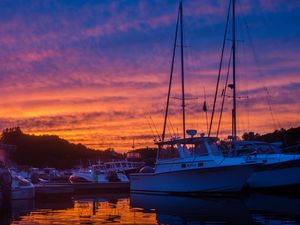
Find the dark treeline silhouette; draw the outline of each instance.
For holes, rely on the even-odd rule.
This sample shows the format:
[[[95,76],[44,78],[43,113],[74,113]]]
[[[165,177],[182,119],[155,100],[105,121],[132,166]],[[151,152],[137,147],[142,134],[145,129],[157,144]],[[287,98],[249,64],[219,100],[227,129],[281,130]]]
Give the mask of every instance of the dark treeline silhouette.
[[[146,147],[148,148],[141,148],[131,151],[132,152],[136,152],[140,154],[142,161],[143,161],[149,166],[153,166],[155,162],[156,158],[157,150],[157,148],[150,148]]]
[[[81,165],[84,166],[95,163],[99,160],[104,161],[109,161],[123,158],[122,154],[117,153],[112,149],[101,151],[91,149],[81,144],[74,144],[62,139],[55,135],[44,135],[38,136],[34,135],[24,134],[19,127],[6,129],[2,132],[1,143],[6,144],[15,145],[17,149],[9,151],[10,160],[19,165],[25,165],[37,167],[53,167],[62,169],[71,168]]]
[[[298,145],[300,141],[300,127],[296,128],[291,128],[287,130],[286,130],[282,128],[279,130],[275,130],[273,133],[269,133],[261,135],[257,133],[252,132],[244,133],[242,137],[245,140],[252,140],[270,142],[268,143],[275,142],[282,142],[282,147],[286,147]]]

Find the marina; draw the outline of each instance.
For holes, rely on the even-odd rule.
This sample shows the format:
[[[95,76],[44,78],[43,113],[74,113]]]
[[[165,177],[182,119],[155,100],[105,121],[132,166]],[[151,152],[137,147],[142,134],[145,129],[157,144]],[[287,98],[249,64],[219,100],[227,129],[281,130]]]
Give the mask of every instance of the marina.
[[[63,0],[55,2],[2,2],[0,25],[0,87],[1,91],[0,114],[0,225],[135,224],[156,225],[233,224],[300,225],[300,105],[299,31],[300,2],[231,0],[225,1],[146,1],[103,1],[71,2]]]

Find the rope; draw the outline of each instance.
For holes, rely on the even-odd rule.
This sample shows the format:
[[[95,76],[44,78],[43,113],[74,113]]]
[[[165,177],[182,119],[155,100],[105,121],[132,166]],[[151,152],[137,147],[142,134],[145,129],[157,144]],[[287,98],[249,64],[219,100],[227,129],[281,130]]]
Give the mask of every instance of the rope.
[[[218,92],[219,85],[221,73],[222,68],[223,60],[224,53],[226,40],[228,28],[230,12],[231,0],[230,0],[228,10],[226,24],[224,35],[224,37],[222,47],[221,57],[219,65],[218,75],[216,88],[215,93],[212,112],[210,123],[208,135],[209,138],[211,132],[212,126],[214,115],[216,103]]]

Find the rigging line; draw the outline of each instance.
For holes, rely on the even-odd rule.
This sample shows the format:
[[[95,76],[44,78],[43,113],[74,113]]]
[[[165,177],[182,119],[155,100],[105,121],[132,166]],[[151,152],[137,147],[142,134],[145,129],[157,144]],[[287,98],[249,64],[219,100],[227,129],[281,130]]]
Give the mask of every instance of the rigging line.
[[[156,127],[156,126],[151,116],[150,117],[150,118],[152,122],[156,133],[159,138],[159,141],[161,139]]]
[[[206,120],[207,132],[209,132],[208,121],[208,114],[207,110],[208,112],[207,108],[206,95],[205,87],[203,86],[204,95],[204,99],[206,110],[205,109]]]
[[[221,57],[219,65],[218,75],[217,82],[214,99],[213,106],[210,123],[209,127],[208,136],[209,137],[211,132],[214,115],[216,103],[218,92],[219,85],[221,73],[223,61],[224,52],[225,48],[227,34],[228,30],[228,26],[229,22],[230,12],[231,0],[230,0],[228,10],[227,16],[225,29],[224,33],[224,37],[222,46]]]
[[[231,49],[229,61],[227,69],[227,73],[226,77],[225,86],[223,90],[224,90],[222,94],[223,94],[223,96],[222,101],[220,114],[219,119],[218,126],[217,130],[216,137],[218,137],[220,129],[221,122],[224,106],[225,99],[226,95],[227,85],[228,85],[228,81],[230,70],[231,61],[232,55],[232,49]]]
[[[261,68],[256,51],[251,34],[249,30],[249,27],[244,14],[243,14],[242,18],[246,28],[246,32],[249,38],[250,45],[253,53],[255,63],[257,66],[260,79],[262,76],[263,78],[263,72],[262,74]],[[276,119],[272,108],[270,92],[269,91],[262,78],[261,80],[263,84],[263,88],[265,91],[267,95],[266,94],[267,105],[268,103],[269,112],[270,112],[274,128],[276,129],[281,126],[278,120],[279,119]]]
[[[172,133],[168,124],[167,123],[167,128],[169,133],[172,139]]]
[[[147,122],[151,130],[152,134],[154,138],[155,141],[157,138],[155,134],[149,121],[147,117],[146,118]]]
[[[176,133],[170,119],[168,117],[168,120],[171,126],[172,131],[175,137],[176,137]]]
[[[178,32],[179,20],[180,10],[178,9],[177,21],[176,26],[174,42],[172,58],[171,66],[170,77],[168,91],[167,101],[166,106],[165,116],[164,120],[164,124],[162,136],[162,141],[164,141],[165,135],[166,126],[167,122],[168,114],[169,107],[170,97],[172,82],[174,66],[175,57],[176,49],[177,40]]]

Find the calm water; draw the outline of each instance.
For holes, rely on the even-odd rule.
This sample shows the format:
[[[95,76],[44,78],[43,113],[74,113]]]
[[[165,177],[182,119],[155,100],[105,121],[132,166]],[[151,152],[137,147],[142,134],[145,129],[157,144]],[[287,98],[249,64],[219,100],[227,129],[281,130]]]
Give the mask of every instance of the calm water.
[[[156,195],[103,194],[99,195],[85,195],[77,196],[67,199],[55,198],[32,201],[14,201],[11,212],[1,212],[0,224],[87,224],[300,224],[300,197],[295,197],[255,194],[242,198],[211,198],[189,197],[160,196]]]

